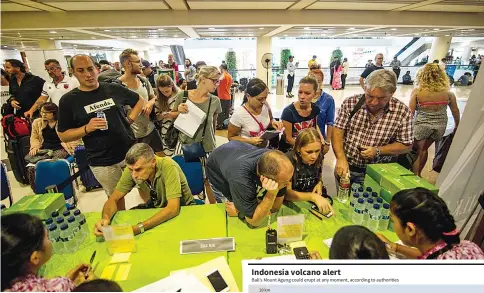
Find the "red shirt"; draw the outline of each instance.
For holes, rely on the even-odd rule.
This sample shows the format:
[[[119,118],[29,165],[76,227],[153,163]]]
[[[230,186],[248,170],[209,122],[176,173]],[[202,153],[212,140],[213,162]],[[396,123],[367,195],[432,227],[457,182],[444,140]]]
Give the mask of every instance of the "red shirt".
[[[167,68],[174,69],[175,73],[175,77],[176,81],[174,82],[178,83],[178,78],[179,80],[178,74],[178,70],[179,72],[178,66],[175,61],[170,65],[171,64],[167,63],[165,64],[165,68]]]
[[[220,100],[231,100],[230,89],[233,82],[233,80],[231,76],[228,72],[224,72],[223,75],[223,79],[221,80],[217,90],[217,93]]]

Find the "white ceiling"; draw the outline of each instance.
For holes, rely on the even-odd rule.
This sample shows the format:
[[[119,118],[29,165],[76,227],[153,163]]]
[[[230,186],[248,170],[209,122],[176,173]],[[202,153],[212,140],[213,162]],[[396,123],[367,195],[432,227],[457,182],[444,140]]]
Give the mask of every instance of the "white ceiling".
[[[65,12],[75,16],[78,13],[100,13],[102,17],[107,12],[111,18],[118,11],[125,13],[133,12],[133,19],[139,19],[139,27],[121,27],[117,24],[91,27],[89,22],[79,24],[87,27],[75,28],[67,25],[54,29],[45,29],[50,23],[42,22],[43,28],[16,29],[16,24],[10,21],[7,29],[2,29],[1,44],[16,48],[37,48],[39,40],[69,41],[78,40],[155,40],[171,38],[256,37],[264,36],[271,37],[331,37],[335,38],[376,37],[448,36],[459,37],[484,37],[484,0],[313,0],[144,0],[101,0],[3,0],[1,4],[1,15],[20,13],[18,17],[41,14],[47,12]],[[466,16],[481,13],[483,21],[479,26],[436,26],[420,27],[376,25],[369,26],[316,24],[311,20],[312,25],[304,26],[283,24],[287,20],[281,17],[280,24],[264,25],[265,18],[260,16],[259,12],[272,13],[269,11],[289,11],[297,17],[299,11],[324,12],[333,11],[337,15],[338,11],[345,13],[349,11],[364,11],[368,13],[376,11],[401,11],[446,12],[441,14],[444,21],[447,12],[459,12]],[[252,25],[162,25],[158,27],[144,25],[143,10],[160,11],[160,15],[172,11],[177,13],[185,11],[188,13],[198,11],[202,14],[211,11],[216,11],[222,16],[227,13],[234,13],[252,21]],[[254,25],[254,19],[260,21],[261,25]],[[165,20],[160,16],[160,24]],[[176,18],[169,21],[177,23]],[[321,23],[327,21],[322,18]],[[50,15],[55,18],[57,14]],[[292,14],[287,14],[290,19]]]

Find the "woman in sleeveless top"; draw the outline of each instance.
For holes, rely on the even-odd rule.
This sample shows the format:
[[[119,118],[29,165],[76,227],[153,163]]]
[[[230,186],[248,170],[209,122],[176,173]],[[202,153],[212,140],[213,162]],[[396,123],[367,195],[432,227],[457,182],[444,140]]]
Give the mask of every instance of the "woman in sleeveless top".
[[[439,141],[445,132],[447,125],[447,106],[450,107],[455,123],[455,130],[459,124],[460,116],[456,101],[455,95],[449,91],[450,86],[447,75],[443,69],[437,64],[430,63],[424,66],[417,74],[415,82],[417,86],[412,92],[409,106],[414,116],[414,148],[416,148],[418,153],[418,157],[413,166],[413,171],[416,175],[421,176],[421,172],[426,163],[428,156],[428,149],[435,141]]]

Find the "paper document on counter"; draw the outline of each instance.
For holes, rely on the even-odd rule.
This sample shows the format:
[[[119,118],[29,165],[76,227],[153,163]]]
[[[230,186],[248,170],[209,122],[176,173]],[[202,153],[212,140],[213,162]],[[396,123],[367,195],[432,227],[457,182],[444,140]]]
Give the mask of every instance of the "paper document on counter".
[[[193,103],[189,100],[187,100],[188,112],[184,114],[180,113],[174,123],[175,128],[182,132],[191,138],[193,138],[196,132],[200,126],[204,121],[206,113],[204,112]]]
[[[193,274],[188,274],[184,271],[180,271],[182,272],[177,273],[148,285],[138,289],[134,292],[211,292],[211,290],[200,282]]]

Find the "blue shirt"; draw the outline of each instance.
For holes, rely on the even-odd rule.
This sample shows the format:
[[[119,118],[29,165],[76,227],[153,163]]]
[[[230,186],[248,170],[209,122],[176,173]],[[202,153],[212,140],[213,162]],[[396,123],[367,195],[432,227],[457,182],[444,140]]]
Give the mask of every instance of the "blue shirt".
[[[335,121],[335,103],[333,97],[324,91],[321,96],[317,101],[316,104],[320,109],[320,113],[318,116],[318,125],[323,136],[326,140],[326,125],[333,126]]]

